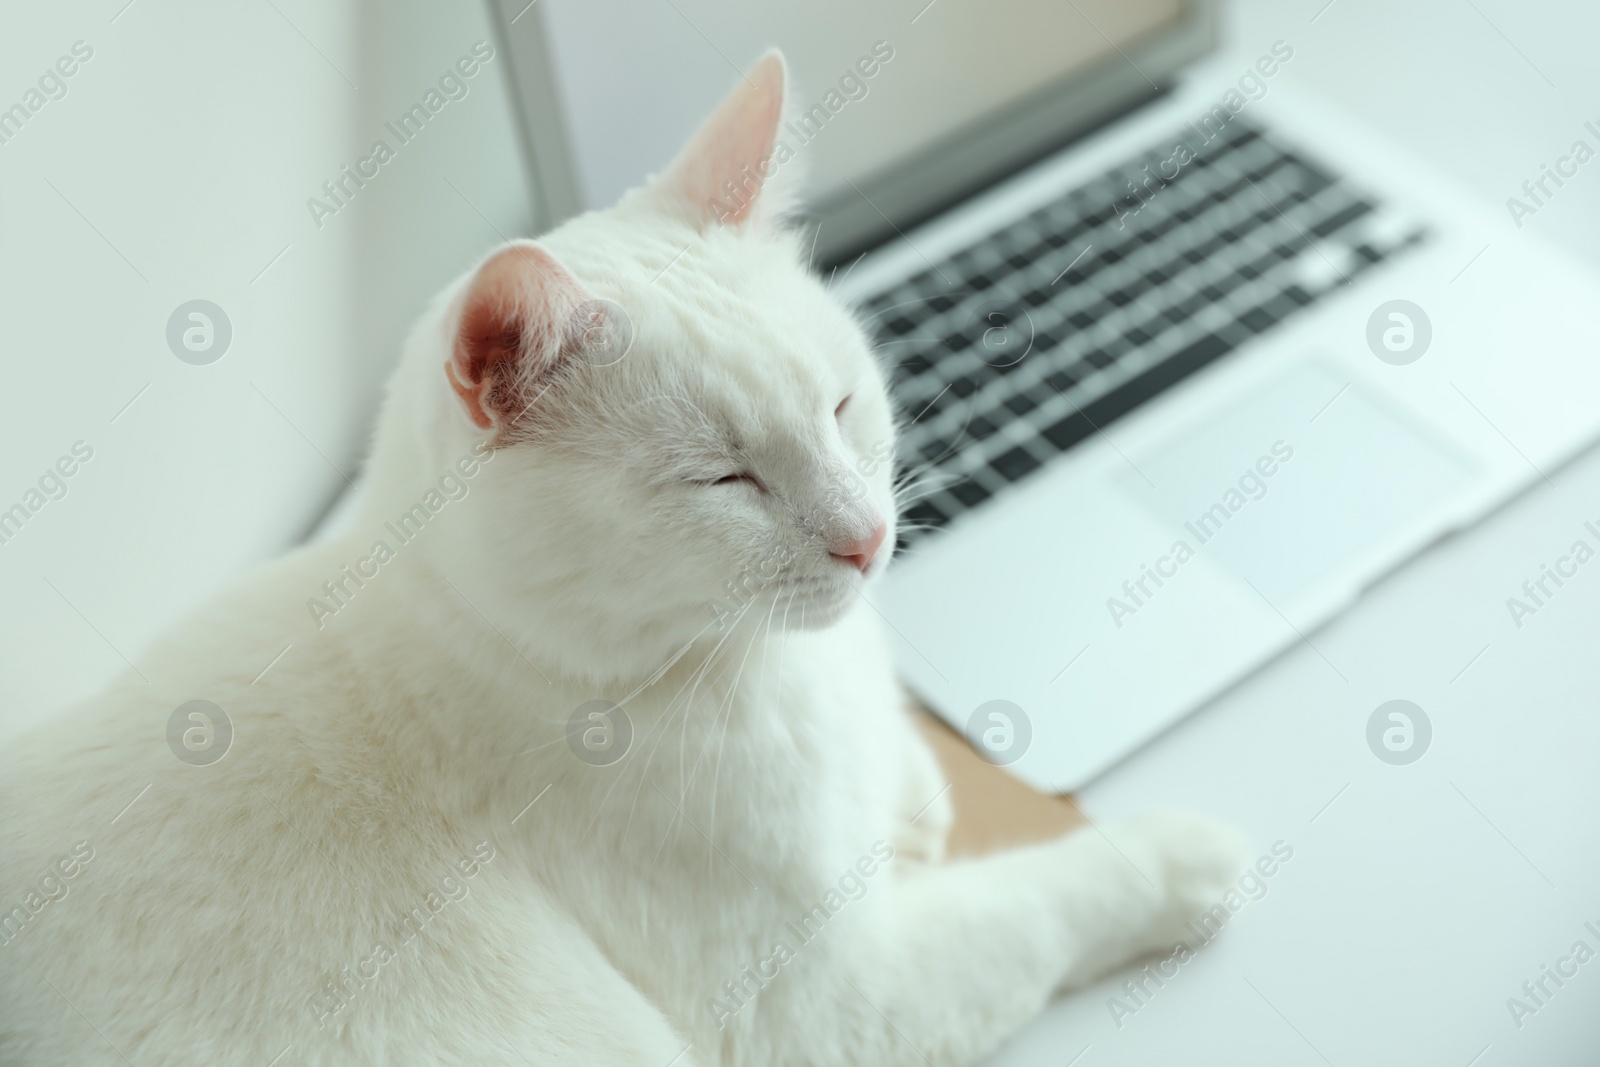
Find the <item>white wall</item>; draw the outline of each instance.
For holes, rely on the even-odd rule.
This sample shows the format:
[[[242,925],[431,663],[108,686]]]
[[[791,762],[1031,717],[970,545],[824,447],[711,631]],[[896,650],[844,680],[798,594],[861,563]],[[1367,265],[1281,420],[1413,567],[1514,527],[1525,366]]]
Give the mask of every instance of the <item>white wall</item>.
[[[338,214],[316,228],[305,203],[342,166],[366,155],[383,122],[418,101],[448,66],[490,32],[476,0],[444,4],[295,0],[220,5],[191,0],[99,0],[93,4],[13,6],[0,42],[0,109],[18,102],[80,40],[94,52],[0,149],[0,509],[24,502],[44,471],[81,439],[94,454],[0,549],[0,733],[94,691],[179,612],[236,572],[298,540],[360,461],[381,382],[420,303],[502,231],[516,234],[527,219],[525,191],[496,59],[471,81],[469,96],[449,104]],[[201,367],[178,360],[166,344],[167,319],[179,304],[197,297],[217,303],[232,322],[232,343],[221,360]],[[445,177],[478,206],[464,205]]]
[[[1580,138],[1600,150],[1600,140],[1582,129],[1585,119],[1600,127],[1600,66],[1594,62],[1593,43],[1600,38],[1600,6],[1568,0],[1347,0],[1240,0],[1226,5],[1235,38],[1253,45],[1283,38],[1295,46],[1295,58],[1281,76],[1336,101],[1488,201],[1501,206]],[[1591,161],[1519,230],[1506,212],[1503,241],[1533,233],[1600,267],[1600,159]]]

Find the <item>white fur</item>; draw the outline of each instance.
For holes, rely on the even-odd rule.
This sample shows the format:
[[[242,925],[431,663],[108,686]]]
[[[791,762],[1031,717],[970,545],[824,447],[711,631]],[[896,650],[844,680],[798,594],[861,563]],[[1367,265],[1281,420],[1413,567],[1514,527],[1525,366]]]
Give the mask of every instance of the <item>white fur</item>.
[[[539,243],[590,294],[626,310],[635,341],[620,363],[568,366],[526,414],[526,435],[494,427],[501,446],[405,546],[386,530],[484,440],[443,374],[476,271],[449,288],[418,325],[390,388],[355,532],[258,570],[172,631],[109,691],[14,744],[0,758],[0,908],[8,910],[79,840],[94,854],[0,949],[0,1062],[7,1064],[304,1064],[962,1064],[990,1052],[1054,994],[1179,938],[1181,925],[1231,885],[1243,851],[1232,833],[1194,817],[1160,816],[973,861],[939,863],[950,814],[939,769],[907,719],[874,610],[858,594],[864,577],[827,552],[894,512],[888,465],[861,462],[894,438],[882,377],[856,324],[807,272],[800,243],[769,218],[708,225],[684,193],[680,168],[609,211],[572,220]],[[222,706],[236,731],[230,752],[210,767],[180,763],[165,738],[172,709],[197,697]],[[567,739],[571,713],[596,698],[622,703],[634,730],[627,756],[604,768],[577,759]],[[306,603],[381,538],[397,553],[318,625]],[[828,921],[806,942],[789,927],[821,902]],[[350,968],[337,1013],[308,1004]],[[417,936],[400,944],[390,922],[420,905]],[[494,855],[468,878],[455,865],[483,841]],[[750,122],[723,111],[724,134],[750,142]],[[766,485],[703,483],[744,470]],[[395,958],[371,963],[380,940]]]

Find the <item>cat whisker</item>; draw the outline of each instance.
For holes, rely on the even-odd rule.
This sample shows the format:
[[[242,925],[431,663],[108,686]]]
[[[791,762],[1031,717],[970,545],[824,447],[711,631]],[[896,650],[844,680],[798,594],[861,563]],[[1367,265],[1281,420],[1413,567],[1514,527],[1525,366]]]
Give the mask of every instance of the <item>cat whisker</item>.
[[[915,342],[927,345],[936,345],[942,343],[944,338],[939,336],[917,335],[907,335],[899,337],[882,340],[871,346],[871,352],[879,352],[892,345]],[[910,360],[902,360],[896,366],[905,365]]]
[[[958,480],[945,484],[928,484],[918,487],[918,491],[896,496],[897,507],[903,510],[921,501],[960,483]]]
[[[732,684],[728,689],[724,703],[726,711],[724,715],[719,711],[713,718],[713,732],[718,738],[718,744],[710,806],[710,814],[706,833],[708,845],[707,856],[707,867],[709,880],[715,853],[716,789],[717,772],[719,772],[726,735],[731,722],[735,700],[749,654],[756,640],[770,633],[772,615],[778,601],[775,596],[764,627],[753,633]],[[689,777],[689,788],[697,774],[702,760],[709,745],[709,738],[697,758],[695,767]],[[763,659],[765,655],[765,646],[763,642]],[[717,726],[719,718],[721,722],[720,730]]]
[[[701,683],[719,656],[721,651],[755,602],[753,599],[743,607],[733,621],[728,630],[685,684],[691,687],[679,710],[684,714],[686,730],[688,712]],[[662,731],[650,755],[640,768],[640,779],[630,814],[630,824],[650,766],[666,735],[666,729],[679,712],[671,712],[673,704],[678,703],[678,697],[674,697],[665,710],[670,713],[663,716]],[[674,812],[668,823],[663,839],[652,862],[652,869],[674,828],[680,812]],[[679,693],[684,693],[681,687]]]
[[[897,477],[897,481],[909,481],[921,476],[925,472],[937,466],[959,450],[965,440],[971,440],[967,432],[974,414],[969,405],[966,419],[952,437],[948,448],[937,456],[903,472]]]
[[[686,642],[659,668],[644,682],[616,703],[618,707],[624,706],[662,678],[688,651],[701,636],[717,622],[715,616],[710,622]]]
[[[912,490],[929,481],[943,478],[953,482],[958,476],[950,472],[941,472],[934,468],[932,464],[924,464],[917,468],[905,471],[901,476],[895,479],[895,492],[900,492]]]
[[[649,765],[672,719],[675,715],[673,709],[691,683],[698,685],[698,679],[704,675],[724,644],[731,635],[748,607],[747,604],[734,619],[728,630],[707,655],[705,660],[693,671],[663,709],[658,721],[648,734],[639,740],[640,746],[648,741],[651,735],[661,730],[661,738],[657,738],[656,747],[640,767],[640,777],[625,826],[622,838],[626,838],[637,810],[639,798],[648,772]],[[622,780],[621,774],[602,798],[586,832],[591,831],[612,792]]]
[[[860,321],[865,324],[871,324],[898,309],[925,303],[934,297],[920,297],[912,300],[901,301],[878,310],[869,315],[861,316]],[[957,302],[974,294],[977,290],[969,289],[948,290],[934,295],[939,296],[945,296]]]
[[[925,481],[903,487],[895,492],[894,497],[897,510],[902,513],[915,503],[936,493],[950,488],[958,483],[958,479],[930,479]]]
[[[959,483],[965,476],[950,472],[943,472],[933,469],[935,464],[944,458],[942,455],[939,459],[904,472],[894,480],[893,492],[895,500],[903,504],[908,494],[918,492],[930,485],[945,488]]]
[[[843,284],[858,263],[865,257],[866,253],[864,252],[855,259],[846,271],[843,277],[839,278],[837,284]],[[831,279],[829,286],[830,292],[834,287],[834,283]]]
[[[680,781],[679,799],[678,804],[668,822],[661,841],[652,860],[652,871],[657,863],[668,841],[676,831],[679,818],[688,819],[682,809],[687,797],[687,789],[682,777],[683,762],[682,741],[687,732],[689,711],[694,694],[698,690],[699,682],[697,678],[695,685],[695,691],[691,691],[689,700],[685,701],[682,709],[684,717],[680,734],[680,759],[679,763]]]

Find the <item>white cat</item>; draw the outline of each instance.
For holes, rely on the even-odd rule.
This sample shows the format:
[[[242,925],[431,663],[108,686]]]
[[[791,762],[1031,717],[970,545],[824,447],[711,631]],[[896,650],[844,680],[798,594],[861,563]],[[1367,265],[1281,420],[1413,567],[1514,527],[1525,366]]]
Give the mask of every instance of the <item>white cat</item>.
[[[661,178],[539,240],[506,245],[445,292],[417,327],[389,390],[355,531],[262,568],[177,627],[104,694],[16,742],[0,758],[0,1062],[7,1064],[631,1064],[964,1064],[986,1055],[1058,992],[1179,939],[1182,926],[1231,886],[1244,854],[1234,833],[1197,817],[1164,815],[973,861],[940,863],[949,810],[939,769],[907,718],[875,613],[860,591],[887,563],[895,525],[891,474],[856,463],[894,439],[883,377],[856,322],[808,272],[802,241],[779,224],[779,192],[761,186],[783,101],[784,63],[773,53],[759,63]]]

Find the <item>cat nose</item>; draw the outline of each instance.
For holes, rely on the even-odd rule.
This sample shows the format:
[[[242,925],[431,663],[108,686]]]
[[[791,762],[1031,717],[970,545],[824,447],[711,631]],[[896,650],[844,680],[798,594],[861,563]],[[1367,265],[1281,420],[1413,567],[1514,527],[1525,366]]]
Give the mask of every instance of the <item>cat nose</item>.
[[[851,541],[836,548],[830,549],[830,555],[857,568],[863,575],[867,572],[886,536],[887,530],[887,523],[880,520],[874,530],[865,537]]]

